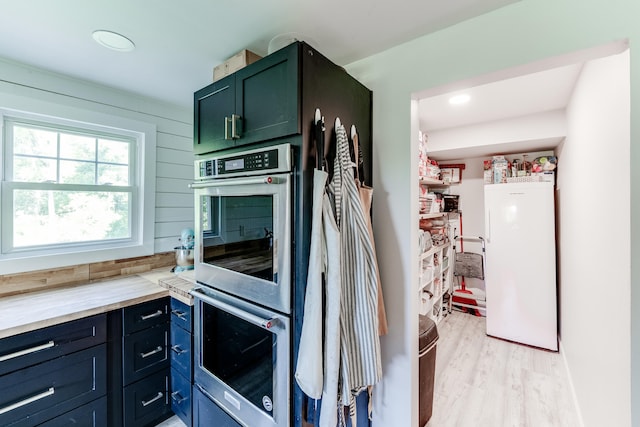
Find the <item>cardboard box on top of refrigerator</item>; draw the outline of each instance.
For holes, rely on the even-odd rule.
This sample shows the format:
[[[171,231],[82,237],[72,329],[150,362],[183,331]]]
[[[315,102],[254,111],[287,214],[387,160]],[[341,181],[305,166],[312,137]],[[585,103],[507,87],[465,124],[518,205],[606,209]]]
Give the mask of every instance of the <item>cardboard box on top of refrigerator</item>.
[[[213,82],[214,82],[233,73],[262,58],[262,57],[246,49],[245,49],[228,59],[223,63],[215,67],[213,71]]]

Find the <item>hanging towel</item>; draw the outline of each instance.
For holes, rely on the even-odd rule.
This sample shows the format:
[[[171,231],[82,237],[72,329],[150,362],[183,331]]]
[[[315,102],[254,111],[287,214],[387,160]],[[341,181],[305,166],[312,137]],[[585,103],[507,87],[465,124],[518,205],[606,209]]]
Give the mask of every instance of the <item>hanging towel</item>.
[[[341,392],[343,404],[348,404],[354,413],[353,396],[366,387],[377,383],[381,377],[380,346],[378,332],[377,301],[377,280],[373,250],[353,171],[354,164],[350,159],[347,135],[344,126],[340,125],[335,128],[337,138],[336,157],[334,164],[334,178],[331,184],[335,197],[336,213],[340,228],[341,254],[342,261],[341,270],[342,285],[340,322],[341,332]]]
[[[372,204],[373,188],[366,186],[361,180],[363,178],[358,175],[359,166],[356,170],[356,183],[358,187],[360,199],[365,217],[374,255],[376,276],[378,285],[377,290],[378,301],[377,305],[378,323],[378,333],[380,336],[388,334],[388,327],[380,277],[378,267],[370,212]],[[359,138],[356,132],[353,136],[354,153],[357,159],[360,155],[359,144]],[[360,163],[358,158],[358,164]]]
[[[338,394],[339,390],[340,354],[340,327],[341,283],[340,271],[341,267],[340,246],[340,237],[329,196],[325,193],[323,208],[323,221],[324,239],[326,246],[326,278],[325,295],[326,299],[325,332],[324,386],[322,396],[322,402],[318,427],[336,427],[337,423]]]
[[[296,365],[295,378],[301,390],[308,396],[315,399],[321,398],[323,389],[323,363],[322,338],[323,334],[322,321],[323,302],[322,291],[322,274],[324,270],[325,247],[323,229],[323,207],[325,195],[325,185],[328,176],[326,172],[316,169],[314,175],[311,237],[309,263],[305,296],[303,320],[298,356]]]

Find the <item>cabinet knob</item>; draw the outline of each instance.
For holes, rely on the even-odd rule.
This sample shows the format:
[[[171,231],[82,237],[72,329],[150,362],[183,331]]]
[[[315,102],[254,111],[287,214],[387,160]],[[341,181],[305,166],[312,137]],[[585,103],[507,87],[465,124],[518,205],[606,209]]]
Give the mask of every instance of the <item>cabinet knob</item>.
[[[172,351],[179,355],[187,352],[186,350],[180,349],[182,348],[178,345],[173,345],[171,348]]]
[[[176,402],[176,404],[180,404],[187,399],[185,398],[187,397],[182,397],[179,392],[180,391],[174,391],[171,395],[172,400]]]

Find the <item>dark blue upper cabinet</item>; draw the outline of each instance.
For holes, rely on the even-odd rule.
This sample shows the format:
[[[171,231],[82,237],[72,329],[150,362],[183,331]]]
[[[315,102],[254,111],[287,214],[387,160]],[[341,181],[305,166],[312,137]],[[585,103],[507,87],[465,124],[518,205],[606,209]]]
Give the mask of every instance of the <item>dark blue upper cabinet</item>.
[[[201,154],[228,149],[300,133],[299,108],[299,57],[300,43],[296,42],[198,91],[194,94],[194,154]]]

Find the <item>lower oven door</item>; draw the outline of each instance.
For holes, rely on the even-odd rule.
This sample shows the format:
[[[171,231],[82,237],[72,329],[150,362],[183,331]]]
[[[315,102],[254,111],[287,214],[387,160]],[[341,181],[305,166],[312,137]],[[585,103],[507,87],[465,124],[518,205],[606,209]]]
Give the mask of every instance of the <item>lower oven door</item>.
[[[195,323],[194,381],[224,410],[243,425],[252,427],[269,426],[288,426],[290,415],[290,322],[287,317],[203,286],[192,291],[195,301]]]

